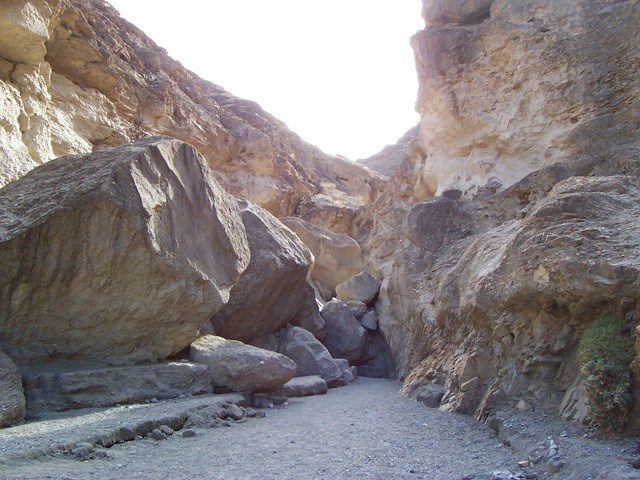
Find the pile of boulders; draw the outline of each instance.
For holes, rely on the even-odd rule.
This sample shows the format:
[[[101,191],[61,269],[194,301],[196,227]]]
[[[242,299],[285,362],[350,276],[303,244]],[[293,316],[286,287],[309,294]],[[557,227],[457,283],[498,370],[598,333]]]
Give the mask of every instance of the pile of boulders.
[[[50,162],[0,190],[0,346],[7,355],[0,355],[0,427],[15,423],[28,415],[48,410],[61,410],[157,400],[197,394],[228,391],[261,393],[285,397],[317,394],[352,382],[358,375],[387,376],[391,373],[374,306],[381,282],[360,269],[360,250],[356,241],[291,218],[286,219],[306,241],[267,211],[247,201],[233,197],[220,188],[207,164],[194,148],[177,140],[153,138],[79,157],[66,157]]]

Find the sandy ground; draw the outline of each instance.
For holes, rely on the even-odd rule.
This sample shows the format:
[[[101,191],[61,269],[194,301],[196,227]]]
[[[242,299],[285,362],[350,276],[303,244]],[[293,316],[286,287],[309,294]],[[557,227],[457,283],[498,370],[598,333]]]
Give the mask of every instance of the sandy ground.
[[[290,400],[288,404],[266,410],[265,418],[243,419],[227,428],[197,429],[196,437],[184,438],[177,433],[163,441],[147,439],[126,442],[98,452],[106,457],[82,461],[64,452],[19,459],[0,466],[0,478],[9,479],[190,479],[417,479],[452,480],[492,478],[491,472],[505,469],[517,474],[526,473],[515,464],[523,458],[523,452],[505,446],[492,430],[469,417],[430,409],[398,395],[399,383],[391,381],[360,378],[350,386],[331,390],[325,395]],[[640,477],[614,449],[631,449],[631,440],[624,443],[600,443],[584,457],[593,456],[594,473],[575,475],[570,464],[551,478],[594,479],[632,479]],[[525,420],[515,418],[514,443],[524,445],[546,437],[545,424],[529,417]],[[582,430],[570,430],[562,439],[582,437]],[[548,428],[567,427],[561,422]]]

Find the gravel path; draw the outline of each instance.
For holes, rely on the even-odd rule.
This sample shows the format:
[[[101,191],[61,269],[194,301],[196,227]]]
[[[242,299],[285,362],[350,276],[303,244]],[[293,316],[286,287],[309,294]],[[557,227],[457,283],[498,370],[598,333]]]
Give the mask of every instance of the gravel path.
[[[399,384],[392,381],[361,378],[349,386],[331,390],[325,395],[290,400],[288,404],[267,410],[265,418],[242,420],[229,428],[201,429],[194,438],[185,438],[175,435],[163,441],[146,439],[124,443],[105,450],[108,458],[85,461],[76,460],[67,455],[48,456],[16,463],[0,472],[0,479],[110,479],[114,478],[211,479],[411,479],[456,480],[472,474],[486,474],[498,469],[514,469],[517,459],[510,450],[500,445],[494,433],[469,417],[442,412],[398,396]]]

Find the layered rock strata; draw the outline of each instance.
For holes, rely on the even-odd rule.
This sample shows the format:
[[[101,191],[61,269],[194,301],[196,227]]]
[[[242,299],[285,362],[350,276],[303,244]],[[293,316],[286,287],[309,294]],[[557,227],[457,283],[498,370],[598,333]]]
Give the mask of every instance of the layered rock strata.
[[[371,202],[379,189],[380,179],[354,162],[327,155],[303,141],[281,122],[261,109],[256,103],[235,97],[220,87],[198,77],[170,57],[141,31],[120,17],[115,9],[102,0],[15,0],[0,6],[0,170],[0,186],[16,179],[35,166],[62,155],[87,153],[95,149],[122,144],[146,135],[167,135],[192,144],[204,155],[219,180],[230,193],[246,198],[279,216],[294,214],[303,203],[308,210],[315,210],[315,196],[358,217],[358,211]],[[338,197],[349,198],[344,206]]]

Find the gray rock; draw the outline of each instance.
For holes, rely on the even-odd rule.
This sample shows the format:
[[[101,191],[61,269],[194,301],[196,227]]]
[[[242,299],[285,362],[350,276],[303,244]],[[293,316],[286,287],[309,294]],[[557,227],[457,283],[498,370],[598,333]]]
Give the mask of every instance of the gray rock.
[[[346,302],[353,300],[359,301],[368,305],[375,299],[380,289],[381,282],[366,272],[360,272],[345,282],[336,286],[336,296],[337,298]]]
[[[313,290],[307,284],[307,275],[314,258],[297,236],[267,211],[247,201],[238,199],[238,205],[246,232],[251,255],[249,264],[231,291],[229,302],[210,319],[216,335],[245,342],[272,332],[276,331],[288,323],[293,323],[298,320],[313,324],[313,310],[318,311]],[[316,325],[316,330],[322,330],[322,325]]]
[[[233,404],[229,405],[226,409],[227,418],[231,418],[233,420],[239,420],[244,417],[244,412],[242,408],[237,405]]]
[[[345,359],[334,359],[335,364],[340,369],[341,375],[339,379],[329,384],[329,387],[332,388],[342,386],[346,386],[354,380],[354,376],[351,368],[348,361]]]
[[[174,430],[170,427],[166,425],[161,425],[159,428],[161,432],[167,436],[171,436],[174,434]]]
[[[411,396],[412,398],[430,408],[438,408],[445,393],[445,388],[440,385],[434,384],[430,382],[426,382],[416,389]]]
[[[332,382],[341,377],[341,373],[326,347],[309,332],[299,327],[292,327],[283,332],[279,352],[296,362],[297,368],[296,376],[300,377],[312,375],[319,375],[328,383]]]
[[[326,304],[321,311],[321,314],[325,320],[327,333],[323,343],[334,358],[346,358],[351,364],[356,364],[363,358],[366,353],[368,336],[366,331],[355,318],[344,302],[334,299]]]
[[[206,365],[187,362],[171,362],[157,364],[120,367],[92,367],[86,364],[81,365],[62,363],[40,367],[25,368],[24,377],[25,393],[27,400],[27,408],[30,414],[42,411],[57,411],[80,408],[104,407],[112,405],[145,401],[152,397],[162,399],[174,398],[184,392],[191,394],[211,393],[213,389]]]
[[[196,431],[192,429],[186,429],[182,431],[181,436],[185,438],[189,438],[194,437],[197,435]]]
[[[17,367],[9,357],[0,351],[0,428],[10,426],[20,422],[24,419],[26,412],[26,400],[23,390],[23,386],[21,374]]]
[[[443,244],[445,240],[450,241],[464,237],[469,227],[470,217],[460,207],[456,201],[446,197],[436,197],[419,202],[413,206],[407,215],[404,224],[404,232],[407,238],[416,246],[431,252],[437,251]]]
[[[379,332],[371,332],[369,335],[369,340],[365,354],[357,365],[358,375],[363,377],[380,378],[395,378],[395,368],[392,355],[389,347],[385,340]]]
[[[148,138],[126,146],[101,150],[85,156],[59,158],[39,167],[0,190],[0,336],[5,346],[17,349],[26,357],[90,359],[121,364],[162,359],[179,352],[195,340],[202,325],[227,302],[230,290],[249,261],[249,251],[244,230],[235,200],[220,188],[203,157],[191,146],[176,140],[161,138]]]
[[[206,364],[209,368],[209,373],[214,387],[223,387],[232,391],[272,391],[282,386],[296,374],[296,364],[290,359],[283,355],[262,349],[233,340],[228,340],[216,336],[208,335],[202,337],[190,345],[190,356],[194,361]]]
[[[357,300],[350,300],[345,302],[347,306],[351,312],[357,319],[361,319],[367,311],[367,306],[364,302]]]
[[[379,318],[377,313],[375,310],[371,310],[366,312],[362,318],[360,322],[363,327],[370,331],[377,331],[379,323]]]
[[[295,377],[277,391],[277,394],[287,397],[301,397],[322,394],[326,393],[328,389],[327,384],[322,377],[315,375],[313,376]]]
[[[158,440],[163,440],[166,438],[166,434],[161,431],[160,429],[153,429],[147,436],[152,439],[155,440],[160,441]]]

